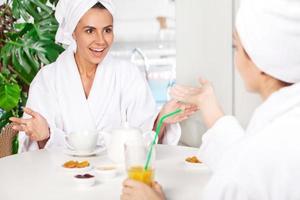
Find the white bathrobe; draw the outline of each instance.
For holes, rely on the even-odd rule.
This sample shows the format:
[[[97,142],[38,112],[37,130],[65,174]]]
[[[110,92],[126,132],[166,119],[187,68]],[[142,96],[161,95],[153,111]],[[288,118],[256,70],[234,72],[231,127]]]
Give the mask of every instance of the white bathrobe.
[[[109,131],[115,128],[120,128],[126,118],[130,126],[141,128],[144,131],[152,130],[153,124],[157,114],[153,97],[145,79],[136,67],[125,61],[116,60],[108,54],[103,61],[97,68],[93,84],[88,98],[86,98],[78,70],[74,58],[73,51],[69,48],[59,56],[56,62],[42,68],[35,77],[30,86],[29,95],[26,106],[41,114],[46,118],[50,128],[50,138],[46,144],[45,148],[64,146],[65,134],[75,131],[86,130],[99,130]],[[167,128],[167,134],[163,142],[169,144],[177,144],[180,137],[180,129],[178,124]],[[37,143],[30,140],[24,132],[19,134],[20,152],[25,151],[38,149]],[[26,114],[23,118],[29,118]]]
[[[201,159],[212,169],[213,173],[212,177],[205,190],[203,199],[208,200],[300,200],[300,94],[300,83],[279,90],[274,93],[256,110],[250,123],[245,132],[233,116],[226,116],[218,120],[214,126],[205,133],[200,151]]]

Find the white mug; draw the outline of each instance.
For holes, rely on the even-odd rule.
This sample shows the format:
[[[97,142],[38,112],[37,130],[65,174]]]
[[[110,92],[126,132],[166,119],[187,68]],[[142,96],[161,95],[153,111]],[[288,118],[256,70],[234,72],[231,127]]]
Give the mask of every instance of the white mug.
[[[66,135],[66,143],[67,147],[79,153],[88,153],[93,152],[96,148],[97,143],[99,134],[98,131],[75,131],[77,132],[72,132]]]

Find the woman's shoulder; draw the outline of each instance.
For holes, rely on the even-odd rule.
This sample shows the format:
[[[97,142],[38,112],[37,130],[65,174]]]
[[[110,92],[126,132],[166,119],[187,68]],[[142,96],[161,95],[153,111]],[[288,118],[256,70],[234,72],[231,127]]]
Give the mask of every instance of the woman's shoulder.
[[[54,63],[49,64],[42,67],[40,69],[36,75],[31,83],[31,85],[42,82],[51,82],[49,81],[53,80],[53,76],[55,75],[56,67],[55,61]]]

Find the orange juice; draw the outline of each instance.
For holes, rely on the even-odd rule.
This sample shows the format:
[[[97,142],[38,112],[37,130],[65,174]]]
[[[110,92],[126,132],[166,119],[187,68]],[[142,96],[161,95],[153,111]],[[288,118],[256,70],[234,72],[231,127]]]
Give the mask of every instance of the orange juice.
[[[152,169],[144,170],[144,167],[140,166],[133,166],[128,169],[128,177],[131,179],[135,180],[140,181],[151,186],[153,181],[154,181],[154,170]]]

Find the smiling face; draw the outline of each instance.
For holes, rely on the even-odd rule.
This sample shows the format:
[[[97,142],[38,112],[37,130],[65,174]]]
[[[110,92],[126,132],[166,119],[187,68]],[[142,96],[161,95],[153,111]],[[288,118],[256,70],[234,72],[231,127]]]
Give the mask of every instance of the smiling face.
[[[77,49],[75,57],[79,58],[81,63],[85,64],[94,65],[98,65],[104,58],[107,54],[113,42],[114,37],[113,30],[113,19],[111,13],[106,9],[92,8],[87,11],[83,17],[82,17],[77,25],[75,30],[73,34],[73,38],[75,39],[77,45]]]

